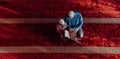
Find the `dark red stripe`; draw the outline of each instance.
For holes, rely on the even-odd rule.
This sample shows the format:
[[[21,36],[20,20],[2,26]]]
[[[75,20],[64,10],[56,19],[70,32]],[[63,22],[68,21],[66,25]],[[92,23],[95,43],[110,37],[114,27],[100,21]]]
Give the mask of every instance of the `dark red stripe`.
[[[57,36],[57,34],[55,30],[55,24],[0,24],[0,46],[25,46],[23,45],[30,46],[34,45],[37,46],[59,46],[59,42],[60,42]],[[120,34],[120,24],[86,24],[86,22],[83,26],[84,33],[84,37],[82,38],[82,42],[81,40],[83,46],[120,46],[120,39],[119,41],[120,37],[119,38]],[[78,46],[78,44],[76,44],[76,43],[72,41],[69,41],[62,46]]]
[[[0,54],[0,58],[3,59],[51,59],[49,58],[54,59],[119,59],[120,58],[120,54],[83,54],[77,53],[79,54],[71,53],[73,54],[69,53],[46,53],[48,54],[40,53],[30,53],[32,54],[27,53],[23,54],[23,53],[16,54],[12,54],[6,53],[8,54]]]

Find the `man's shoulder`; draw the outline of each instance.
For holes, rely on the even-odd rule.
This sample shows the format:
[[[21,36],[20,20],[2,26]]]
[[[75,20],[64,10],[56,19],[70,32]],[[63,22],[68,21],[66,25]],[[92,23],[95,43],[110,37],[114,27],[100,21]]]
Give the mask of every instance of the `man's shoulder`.
[[[66,15],[65,20],[69,20],[70,19],[68,15],[67,17]]]
[[[75,12],[75,15],[81,15],[81,13],[79,12]]]
[[[80,14],[80,12],[79,12],[75,12],[73,13]]]

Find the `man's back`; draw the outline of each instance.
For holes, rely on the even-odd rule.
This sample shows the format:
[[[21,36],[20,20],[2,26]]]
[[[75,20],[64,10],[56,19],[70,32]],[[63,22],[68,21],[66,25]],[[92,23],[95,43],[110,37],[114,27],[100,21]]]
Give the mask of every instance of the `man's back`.
[[[78,12],[73,12],[75,13],[74,18],[71,19],[68,15],[65,20],[67,24],[68,29],[69,28],[76,29],[81,27],[83,22],[83,20],[81,14]]]

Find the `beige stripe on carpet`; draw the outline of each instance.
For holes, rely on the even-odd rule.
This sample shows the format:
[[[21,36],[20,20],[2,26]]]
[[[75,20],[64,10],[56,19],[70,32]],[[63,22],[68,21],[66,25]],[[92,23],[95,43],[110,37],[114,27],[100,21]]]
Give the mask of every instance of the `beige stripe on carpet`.
[[[55,23],[61,18],[0,18],[0,23],[34,23],[43,24],[47,23],[47,24],[51,23]],[[83,22],[84,20],[84,23],[120,23],[120,18],[84,18]]]
[[[120,47],[86,47],[72,46],[11,46],[9,47],[0,47],[0,53],[94,53],[109,54],[120,54]]]

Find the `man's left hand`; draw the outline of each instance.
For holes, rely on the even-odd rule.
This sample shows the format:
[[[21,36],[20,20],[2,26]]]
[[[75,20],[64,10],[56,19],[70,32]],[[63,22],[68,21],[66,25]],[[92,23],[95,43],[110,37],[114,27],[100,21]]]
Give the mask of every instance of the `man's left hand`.
[[[78,29],[76,29],[75,32],[78,32]]]

